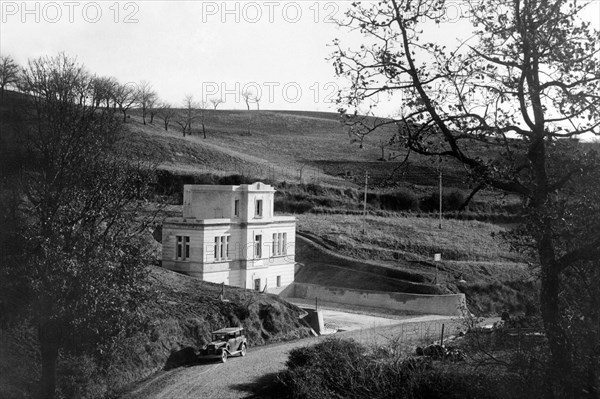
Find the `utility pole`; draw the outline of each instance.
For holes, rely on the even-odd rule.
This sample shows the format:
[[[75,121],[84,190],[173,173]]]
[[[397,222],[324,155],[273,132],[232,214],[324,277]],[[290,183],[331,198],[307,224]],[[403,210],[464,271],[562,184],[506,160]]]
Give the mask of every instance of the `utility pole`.
[[[365,187],[364,194],[363,213],[363,222],[362,231],[363,235],[365,234],[366,216],[367,199],[368,179],[368,173],[369,172],[365,171]]]
[[[440,155],[438,164],[439,174],[439,229],[442,229],[442,203],[443,199],[442,180],[442,174],[441,161],[441,157]]]

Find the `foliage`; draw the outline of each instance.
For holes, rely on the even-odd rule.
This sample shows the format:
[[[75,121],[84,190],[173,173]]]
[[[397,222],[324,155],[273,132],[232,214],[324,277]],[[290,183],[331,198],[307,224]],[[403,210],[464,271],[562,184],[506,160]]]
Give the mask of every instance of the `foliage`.
[[[101,359],[90,354],[61,351],[57,366],[57,392],[64,397],[104,398],[121,396],[122,390],[161,370],[192,365],[197,361],[193,353],[211,340],[210,332],[217,328],[243,325],[251,348],[270,343],[310,336],[310,330],[301,324],[298,318],[302,311],[277,296],[233,287],[225,287],[225,302],[218,299],[223,286],[195,279],[158,267],[150,266],[149,281],[155,300],[140,304],[139,311],[142,316],[141,328],[130,336],[119,340],[112,351]],[[22,398],[32,391],[39,378],[40,356],[36,343],[37,337],[33,328],[25,326],[21,329],[15,328],[0,330],[4,337],[0,343],[0,398]]]
[[[2,279],[1,300],[7,311],[2,314],[3,320],[25,319],[38,329],[42,362],[42,396],[53,397],[55,385],[55,370],[59,349],[101,357],[112,349],[117,341],[128,334],[138,321],[137,307],[148,297],[146,274],[150,254],[142,236],[150,220],[139,213],[146,203],[151,175],[144,164],[135,164],[135,157],[120,150],[119,123],[111,109],[98,108],[92,78],[82,65],[62,53],[55,57],[46,57],[30,60],[22,75],[22,89],[30,95],[29,105],[20,111],[22,117],[15,128],[19,132],[26,158],[21,160],[18,174],[4,177],[5,191],[2,209],[3,226],[11,226],[2,232]]]
[[[527,223],[518,236],[520,242],[534,249],[540,265],[541,309],[553,361],[549,382],[560,381],[570,385],[570,371],[574,370],[570,340],[564,324],[569,312],[559,301],[566,273],[580,262],[600,260],[600,221],[594,201],[600,191],[596,183],[586,188],[580,184],[592,181],[600,169],[597,153],[567,139],[586,134],[600,134],[600,67],[597,56],[600,34],[578,18],[589,4],[568,0],[549,2],[543,0],[466,2],[473,27],[472,37],[450,49],[439,43],[422,43],[421,34],[429,25],[442,24],[445,0],[404,1],[400,0],[385,0],[374,4],[354,3],[348,14],[347,25],[360,31],[366,37],[360,49],[345,49],[337,39],[333,59],[337,74],[349,78],[349,89],[341,92],[339,103],[349,125],[365,134],[383,125],[397,126],[397,141],[411,151],[422,155],[451,157],[465,166],[476,183],[475,190],[488,186],[520,195],[524,199]],[[368,124],[366,119],[350,112],[378,93],[388,93],[400,90],[409,95],[399,118]],[[471,151],[472,143],[482,143],[497,150],[497,156],[481,157]]]
[[[447,372],[431,368],[430,362],[419,362],[414,359],[403,360],[394,354],[366,347],[353,340],[332,338],[310,347],[299,348],[292,350],[286,363],[287,370],[280,374],[278,392],[280,397],[299,398],[401,398],[497,398],[502,396],[494,389],[499,383],[489,376],[481,375],[473,376],[454,371]]]
[[[466,199],[465,195],[461,191],[457,190],[450,190],[452,191],[442,193],[442,211],[444,212],[455,211],[460,210]],[[429,195],[421,198],[420,206],[421,210],[431,212],[439,210],[439,192],[435,191]]]

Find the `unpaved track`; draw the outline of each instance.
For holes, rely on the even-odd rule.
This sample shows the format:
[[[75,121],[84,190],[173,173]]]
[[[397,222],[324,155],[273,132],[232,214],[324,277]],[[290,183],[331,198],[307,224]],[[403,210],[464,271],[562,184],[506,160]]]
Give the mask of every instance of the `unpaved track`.
[[[283,370],[290,350],[299,347],[311,345],[327,337],[325,336],[308,338],[291,342],[276,344],[253,348],[249,348],[246,358],[237,356],[229,358],[225,364],[219,363],[205,363],[158,373],[141,383],[122,398],[131,399],[154,398],[161,399],[208,398],[243,398],[251,395],[251,387],[256,384],[259,378]],[[408,320],[403,320],[394,325],[361,330],[343,332],[334,335],[341,338],[353,338],[360,342],[389,342],[389,339],[402,335],[404,342],[422,338],[426,332],[432,332],[439,331],[439,327],[444,323],[446,333],[452,333],[458,326],[456,322],[447,317],[432,317],[427,321],[412,322]]]

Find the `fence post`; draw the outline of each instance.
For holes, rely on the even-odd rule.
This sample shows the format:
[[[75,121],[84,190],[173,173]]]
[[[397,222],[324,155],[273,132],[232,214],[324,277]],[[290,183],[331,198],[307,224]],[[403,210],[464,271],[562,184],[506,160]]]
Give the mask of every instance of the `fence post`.
[[[442,324],[441,334],[440,345],[441,346],[443,346],[444,336],[444,332],[445,324]]]

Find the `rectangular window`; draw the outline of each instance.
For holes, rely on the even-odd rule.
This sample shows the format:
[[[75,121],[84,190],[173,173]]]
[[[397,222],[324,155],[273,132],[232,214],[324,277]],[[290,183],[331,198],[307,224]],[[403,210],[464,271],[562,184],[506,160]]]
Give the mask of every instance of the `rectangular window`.
[[[287,242],[287,233],[273,233],[272,252],[272,256],[276,256],[285,255],[287,254],[287,248],[286,250]]]
[[[282,237],[283,237],[282,233],[278,233],[277,250],[277,254],[280,255],[282,254]]]
[[[281,254],[283,255],[287,255],[287,233],[283,233],[282,236],[282,247]]]
[[[277,287],[281,287],[281,276],[277,276],[276,279],[276,285]]]
[[[239,215],[239,206],[240,202],[237,198],[235,201],[234,199],[234,216],[238,217]]]
[[[254,290],[256,291],[260,291],[261,281],[260,279],[255,279],[254,282]]]
[[[263,201],[261,200],[256,200],[256,216],[258,217],[262,217],[263,213]]]
[[[219,247],[220,241],[218,236],[214,238],[214,256],[215,260],[219,260]]]
[[[190,256],[190,237],[188,236],[176,236],[176,258],[179,260],[184,260],[189,258]]]
[[[218,261],[219,260],[224,260],[229,259],[229,244],[230,236],[216,236],[214,239],[214,259]]]
[[[262,236],[260,235],[256,235],[255,238],[255,259],[259,259],[262,258]]]

